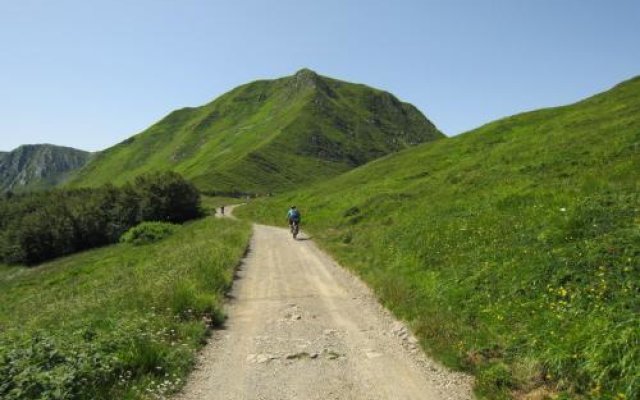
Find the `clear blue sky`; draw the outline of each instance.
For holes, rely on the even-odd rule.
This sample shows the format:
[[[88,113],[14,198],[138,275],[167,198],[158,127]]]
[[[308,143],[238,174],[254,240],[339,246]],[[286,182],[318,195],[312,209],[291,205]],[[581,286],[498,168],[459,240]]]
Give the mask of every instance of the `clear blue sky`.
[[[640,73],[640,1],[590,0],[413,0],[271,0],[173,0],[90,0],[0,0],[0,150],[9,150],[23,143],[51,143],[91,150],[104,149],[146,128],[173,109],[204,104],[234,87],[251,80],[288,75],[305,66],[329,76],[382,88],[417,106],[449,136],[460,133],[497,118],[527,110],[573,102]]]

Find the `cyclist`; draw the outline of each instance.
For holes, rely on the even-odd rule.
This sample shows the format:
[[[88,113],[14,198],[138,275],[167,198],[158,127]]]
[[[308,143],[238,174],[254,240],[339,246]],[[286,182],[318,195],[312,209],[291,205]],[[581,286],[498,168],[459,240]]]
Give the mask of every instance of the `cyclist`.
[[[294,223],[298,225],[299,225],[301,219],[301,215],[295,205],[292,205],[288,211],[287,215],[287,219],[290,227],[292,229]]]

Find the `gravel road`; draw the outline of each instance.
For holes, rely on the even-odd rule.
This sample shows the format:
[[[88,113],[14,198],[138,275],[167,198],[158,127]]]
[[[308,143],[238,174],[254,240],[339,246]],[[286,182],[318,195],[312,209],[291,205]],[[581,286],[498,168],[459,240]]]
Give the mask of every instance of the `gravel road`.
[[[302,233],[300,240],[293,240],[287,230],[255,224],[249,254],[240,267],[227,309],[229,317],[224,328],[216,331],[201,354],[197,367],[183,391],[176,398],[181,400],[210,399],[238,400],[333,399],[450,399],[454,400],[473,399],[471,377],[447,370],[425,356],[409,330],[381,307],[369,289],[361,281],[339,266]]]

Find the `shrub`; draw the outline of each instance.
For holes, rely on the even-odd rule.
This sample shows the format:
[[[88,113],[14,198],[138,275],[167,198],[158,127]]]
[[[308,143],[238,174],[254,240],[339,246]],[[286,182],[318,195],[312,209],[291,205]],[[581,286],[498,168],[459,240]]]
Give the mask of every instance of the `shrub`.
[[[194,186],[172,171],[139,176],[134,183],[118,188],[109,185],[92,189],[57,190],[0,198],[0,260],[7,263],[32,265],[57,257],[117,242],[128,229],[144,221],[158,221],[181,223],[201,215],[199,194]]]
[[[148,221],[166,221],[176,223],[180,223],[197,217],[201,215],[200,204],[200,196],[195,186],[182,178],[179,174],[172,172],[163,172],[139,176],[135,181],[135,187],[140,195],[140,206],[139,211],[141,220]]]
[[[136,245],[143,245],[159,241],[173,234],[177,228],[175,224],[163,222],[143,222],[124,233],[119,241],[126,243],[130,243]]]
[[[96,343],[84,341],[76,342],[72,345],[61,345],[59,339],[39,333],[29,338],[16,338],[0,347],[0,374],[3,378],[0,384],[0,398],[10,400],[33,399],[86,399],[95,398],[104,387],[115,383],[118,379],[118,375],[126,366],[116,358],[104,353],[105,349],[115,344]],[[114,346],[123,345],[119,343]]]

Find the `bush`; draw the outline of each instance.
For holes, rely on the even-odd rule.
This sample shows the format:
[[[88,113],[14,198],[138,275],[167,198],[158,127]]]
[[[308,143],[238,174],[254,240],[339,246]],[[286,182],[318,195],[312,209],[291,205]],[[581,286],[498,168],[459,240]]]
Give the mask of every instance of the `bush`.
[[[135,181],[135,188],[140,194],[140,219],[144,221],[164,221],[176,223],[181,223],[188,220],[193,219],[201,215],[200,204],[200,195],[194,185],[182,178],[179,174],[171,172],[165,172],[139,176]]]
[[[125,367],[118,359],[104,354],[105,344],[82,341],[70,346],[61,345],[55,338],[42,334],[37,334],[30,338],[18,338],[0,347],[0,371],[3,378],[0,384],[0,397],[7,400],[32,399],[66,399],[70,398],[85,399],[93,398],[96,394],[95,390],[106,384],[113,384],[117,381],[119,372]]]
[[[199,193],[195,187],[178,174],[171,172],[144,175],[137,178],[134,183],[117,188],[110,185],[92,189],[56,190],[0,198],[0,262],[33,265],[57,257],[117,242],[128,229],[144,221],[157,221],[180,223],[201,216]]]
[[[169,236],[175,232],[177,227],[173,224],[164,222],[143,222],[124,233],[119,241],[126,243],[130,243],[136,245],[143,245],[159,241]]]
[[[168,381],[163,372],[180,366],[182,359],[190,360],[189,350],[182,346],[176,347],[168,345],[174,338],[161,328],[150,329],[149,321],[132,321],[130,326],[117,326],[113,332],[92,333],[89,337],[86,332],[75,331],[64,338],[51,333],[39,332],[30,337],[1,338],[5,343],[0,342],[0,398],[8,400],[41,399],[74,399],[81,400],[115,398],[121,398],[122,393],[128,390],[129,382],[162,375],[165,385],[154,388],[156,396],[161,398],[165,391],[175,391],[178,385],[173,376]]]

